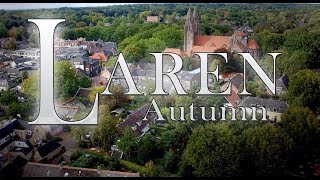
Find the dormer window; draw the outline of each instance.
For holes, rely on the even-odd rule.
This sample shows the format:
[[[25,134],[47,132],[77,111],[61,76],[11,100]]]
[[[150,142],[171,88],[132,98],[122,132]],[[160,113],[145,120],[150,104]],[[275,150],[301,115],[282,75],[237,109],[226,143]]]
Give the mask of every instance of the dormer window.
[[[26,131],[27,136],[28,135],[32,135],[32,131]]]

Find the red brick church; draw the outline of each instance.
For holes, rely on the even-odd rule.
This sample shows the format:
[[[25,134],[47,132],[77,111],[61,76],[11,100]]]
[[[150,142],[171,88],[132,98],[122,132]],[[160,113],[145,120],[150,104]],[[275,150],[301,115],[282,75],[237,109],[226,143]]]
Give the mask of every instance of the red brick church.
[[[259,60],[261,55],[261,50],[259,46],[255,40],[249,38],[247,34],[242,31],[235,31],[232,36],[218,36],[204,35],[200,35],[200,18],[195,7],[193,13],[189,7],[188,12],[185,19],[186,19],[184,27],[184,41],[183,50],[175,48],[167,48],[162,52],[167,52],[179,54],[182,57],[190,57],[193,53],[202,52],[214,52],[218,50],[223,48],[229,51],[234,53],[241,52],[248,52],[257,60]]]

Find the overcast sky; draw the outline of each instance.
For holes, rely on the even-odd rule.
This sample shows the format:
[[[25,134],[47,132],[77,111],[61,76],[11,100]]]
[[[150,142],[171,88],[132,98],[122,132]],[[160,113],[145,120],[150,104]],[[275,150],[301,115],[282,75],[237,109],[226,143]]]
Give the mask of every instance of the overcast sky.
[[[0,9],[10,10],[23,9],[32,9],[51,8],[70,7],[90,7],[105,6],[116,5],[131,4],[135,4],[133,3],[0,3]]]

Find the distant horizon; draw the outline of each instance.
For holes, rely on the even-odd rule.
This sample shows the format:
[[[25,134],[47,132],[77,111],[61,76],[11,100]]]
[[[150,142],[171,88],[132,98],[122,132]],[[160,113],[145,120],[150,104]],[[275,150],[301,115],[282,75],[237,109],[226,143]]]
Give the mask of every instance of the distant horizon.
[[[0,3],[0,11],[1,9],[6,10],[25,10],[44,9],[54,9],[67,7],[68,8],[76,8],[95,7],[113,6],[118,5],[126,5],[145,4],[150,4],[151,2],[149,3]],[[292,3],[295,4],[317,4],[319,5],[320,3]],[[287,4],[285,3],[278,3],[281,4]],[[158,4],[163,4],[161,3],[155,3]],[[236,4],[238,3],[233,3]]]
[[[42,9],[51,9],[68,7],[69,8],[73,8],[92,7],[99,7],[108,6],[121,5],[140,4],[138,3],[0,3],[0,9],[9,10],[23,10]]]

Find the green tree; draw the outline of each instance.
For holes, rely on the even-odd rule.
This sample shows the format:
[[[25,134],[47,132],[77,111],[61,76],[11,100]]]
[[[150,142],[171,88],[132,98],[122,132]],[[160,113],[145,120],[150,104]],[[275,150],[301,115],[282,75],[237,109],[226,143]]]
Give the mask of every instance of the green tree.
[[[138,140],[138,138],[136,134],[132,129],[128,128],[126,128],[123,133],[123,134],[119,140],[116,144],[118,145],[119,149],[121,149],[124,153],[130,157],[131,155],[131,153],[136,147]]]
[[[298,152],[300,152],[306,149],[310,149],[311,148],[315,145],[319,143],[320,123],[320,121],[316,116],[309,108],[305,107],[290,107],[288,110],[283,113],[281,117],[281,121],[279,123],[279,127],[293,139],[295,147],[294,149]]]
[[[320,110],[320,81],[319,74],[308,69],[303,70],[299,71],[295,74],[289,79],[288,100],[290,106],[293,106],[308,107],[315,112],[319,112]]]
[[[78,141],[84,140],[83,139],[86,134],[87,128],[86,130],[85,126],[78,125],[76,126],[71,126],[71,132],[72,134],[76,139]]]
[[[0,103],[3,105],[9,105],[9,104],[14,102],[18,102],[18,98],[17,97],[13,91],[3,91],[0,96]]]
[[[111,147],[115,142],[118,136],[118,132],[117,128],[118,118],[114,116],[110,115],[110,112],[108,108],[104,105],[99,107],[99,121],[98,125],[94,130],[92,136],[92,141],[94,145],[105,149],[109,150]]]
[[[0,26],[0,38],[3,38],[8,37],[8,29],[6,27],[2,26]]]
[[[22,74],[22,79],[23,81],[29,78],[29,75],[27,71],[23,71]]]
[[[241,164],[245,175],[276,175],[283,172],[283,168],[286,163],[287,157],[291,152],[293,143],[291,138],[287,134],[282,132],[279,128],[277,128],[270,124],[267,124],[260,127],[256,127],[247,129],[241,134],[241,150],[244,157]]]
[[[216,125],[212,124],[207,124],[193,129],[192,134],[186,148],[183,156],[195,170],[194,173],[199,176],[232,176],[238,174],[241,157],[239,157],[239,151],[241,148],[237,140],[237,137],[233,135],[233,132],[229,130],[226,124],[220,124]]]
[[[40,82],[39,76],[39,72],[37,72],[33,74],[23,82],[22,88],[23,92],[29,96],[30,96],[36,99],[39,99],[40,91],[39,92],[40,86],[39,82]]]
[[[77,21],[76,26],[77,28],[86,27],[87,25],[87,23],[82,21],[78,22]]]
[[[78,83],[79,81],[79,86],[83,88],[87,88],[91,87],[92,80],[88,77],[84,76],[83,76],[79,78]]]

